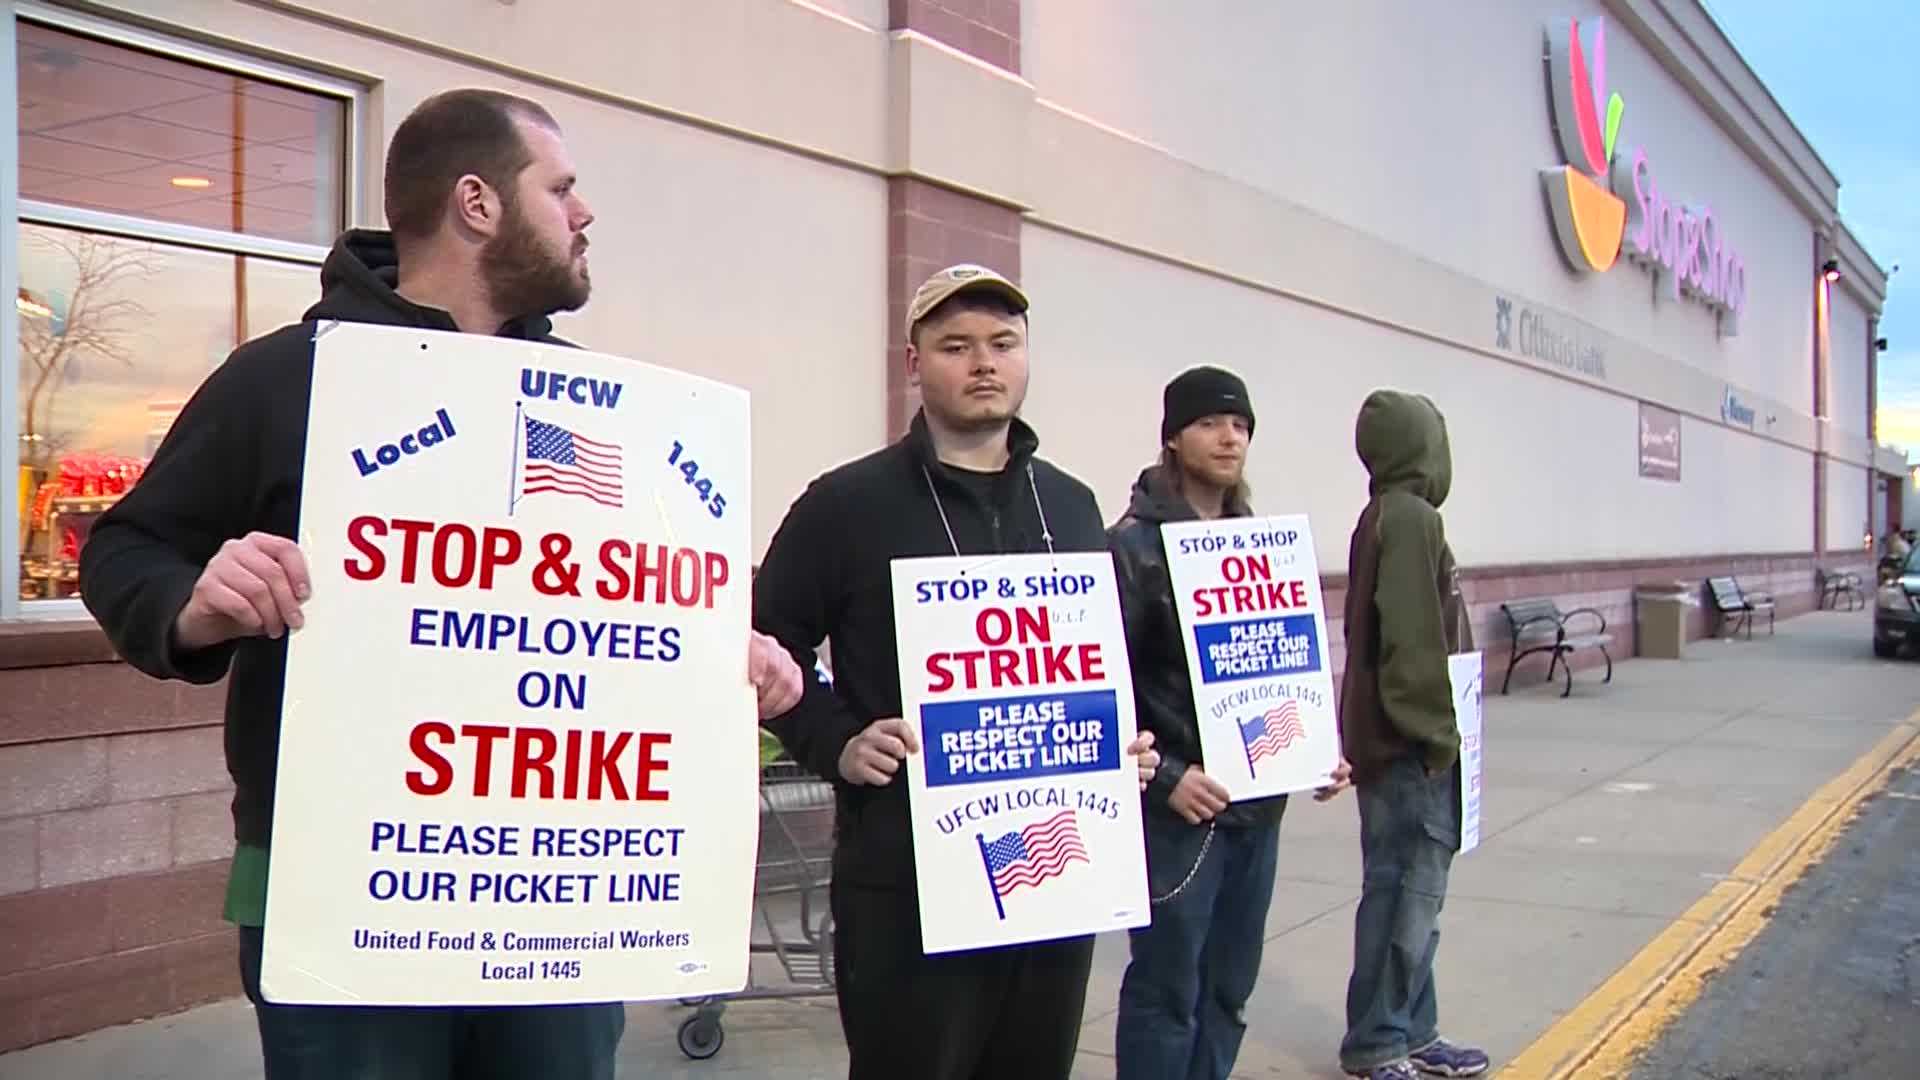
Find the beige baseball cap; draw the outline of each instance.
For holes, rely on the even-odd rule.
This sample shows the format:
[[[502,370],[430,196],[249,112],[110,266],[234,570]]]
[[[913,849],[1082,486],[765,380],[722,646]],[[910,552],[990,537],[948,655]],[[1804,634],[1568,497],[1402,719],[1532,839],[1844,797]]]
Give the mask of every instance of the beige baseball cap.
[[[958,264],[938,271],[918,288],[909,306],[905,327],[907,338],[911,342],[914,326],[939,305],[957,293],[972,290],[995,292],[1005,298],[1017,313],[1024,313],[1029,307],[1028,298],[1012,281],[992,269],[976,264]]]

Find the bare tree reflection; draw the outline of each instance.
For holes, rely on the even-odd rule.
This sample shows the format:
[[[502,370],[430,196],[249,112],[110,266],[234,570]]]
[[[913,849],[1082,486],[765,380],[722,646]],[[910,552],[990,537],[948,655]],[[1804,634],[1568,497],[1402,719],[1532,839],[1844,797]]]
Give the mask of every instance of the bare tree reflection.
[[[34,230],[22,239],[68,261],[73,271],[64,298],[49,290],[45,295],[22,288],[17,302],[20,315],[22,406],[22,464],[45,471],[62,451],[65,437],[52,434],[54,409],[72,363],[86,354],[130,367],[134,358],[123,337],[150,313],[121,287],[123,282],[157,273],[158,258],[151,246],[104,236]]]

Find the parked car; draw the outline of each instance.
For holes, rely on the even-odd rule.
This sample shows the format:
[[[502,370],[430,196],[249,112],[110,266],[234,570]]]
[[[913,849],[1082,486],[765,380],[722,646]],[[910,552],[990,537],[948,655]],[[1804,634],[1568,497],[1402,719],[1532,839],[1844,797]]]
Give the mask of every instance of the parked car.
[[[1895,657],[1903,644],[1920,645],[1920,548],[1884,576],[1876,595],[1874,615],[1874,649],[1876,656]]]

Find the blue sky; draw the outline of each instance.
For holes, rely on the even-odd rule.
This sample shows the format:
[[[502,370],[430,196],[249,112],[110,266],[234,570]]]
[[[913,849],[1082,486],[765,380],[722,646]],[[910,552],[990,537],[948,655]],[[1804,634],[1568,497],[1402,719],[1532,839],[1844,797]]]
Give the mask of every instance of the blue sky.
[[[1884,270],[1898,263],[1904,268],[1892,276],[1879,334],[1889,338],[1889,349],[1880,357],[1879,428],[1881,441],[1909,449],[1920,458],[1920,72],[1913,53],[1920,40],[1920,3],[1908,0],[1706,0],[1709,11],[1827,164],[1839,176],[1841,216]]]

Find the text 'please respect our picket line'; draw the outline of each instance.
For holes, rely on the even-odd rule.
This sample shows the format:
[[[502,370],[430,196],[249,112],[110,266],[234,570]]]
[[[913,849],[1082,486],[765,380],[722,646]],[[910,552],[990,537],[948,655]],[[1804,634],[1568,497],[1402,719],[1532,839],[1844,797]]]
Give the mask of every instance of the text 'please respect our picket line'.
[[[577,860],[612,865],[615,869],[553,870],[453,870],[413,866],[377,866],[368,876],[368,896],[377,901],[521,904],[590,904],[599,896],[615,903],[678,901],[681,889],[680,871],[660,868],[683,855],[686,829],[679,827],[522,826],[517,824],[375,821],[371,829],[370,852],[381,856],[538,858],[548,860]]]

